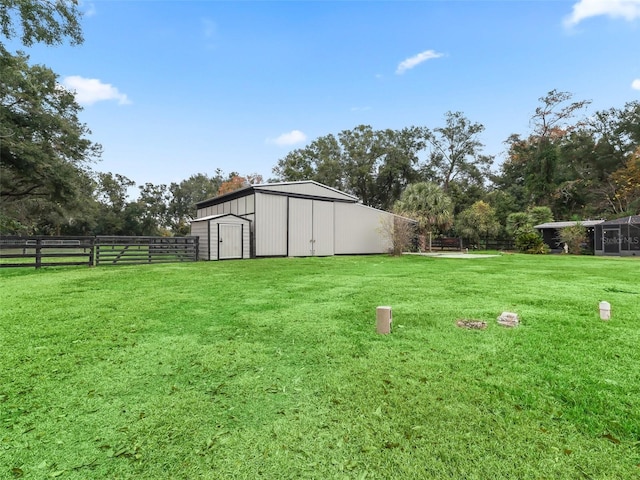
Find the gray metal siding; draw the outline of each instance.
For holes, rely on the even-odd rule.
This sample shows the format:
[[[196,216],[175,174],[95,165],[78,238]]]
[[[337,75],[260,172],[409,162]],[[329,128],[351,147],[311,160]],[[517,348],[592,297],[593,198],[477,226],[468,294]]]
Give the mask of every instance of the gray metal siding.
[[[219,227],[229,226],[238,227],[242,230],[234,229],[227,230],[226,235],[235,235],[235,238],[228,239],[236,248],[240,245],[242,245],[240,252],[233,255],[226,254],[223,250],[223,257],[232,258],[251,258],[251,223],[249,219],[231,215],[195,220],[191,223],[191,234],[199,237],[200,251],[200,259],[205,260],[218,260],[220,250],[219,235]]]
[[[294,198],[289,198],[288,233],[288,256],[294,257],[301,256],[309,256],[313,255],[313,226],[312,222],[313,200]]]
[[[334,254],[334,242],[335,238],[334,221],[334,202],[313,201],[313,228],[314,250],[314,255],[319,256],[328,256]]]
[[[391,246],[390,240],[383,235],[381,227],[384,221],[388,221],[393,218],[393,214],[358,204],[335,203],[335,254],[361,254],[384,253],[388,251]]]
[[[199,258],[203,260],[209,260],[208,230],[208,226],[209,222],[205,221],[201,222],[193,222],[191,225],[191,235],[199,237]]]
[[[254,236],[255,240],[256,256],[282,256],[287,255],[287,202],[288,198],[284,196],[255,193],[255,213]]]

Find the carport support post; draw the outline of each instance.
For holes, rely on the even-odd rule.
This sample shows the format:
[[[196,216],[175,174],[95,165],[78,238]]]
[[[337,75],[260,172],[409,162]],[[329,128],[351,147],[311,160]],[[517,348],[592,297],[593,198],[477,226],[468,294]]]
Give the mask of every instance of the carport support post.
[[[389,334],[391,330],[392,314],[392,310],[390,306],[379,306],[376,310],[376,330],[378,334]]]

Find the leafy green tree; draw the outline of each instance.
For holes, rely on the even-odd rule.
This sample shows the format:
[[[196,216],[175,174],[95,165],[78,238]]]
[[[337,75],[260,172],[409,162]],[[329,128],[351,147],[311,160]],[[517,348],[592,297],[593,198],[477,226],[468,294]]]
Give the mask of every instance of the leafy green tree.
[[[177,235],[187,235],[190,230],[190,221],[196,218],[197,212],[196,203],[216,196],[222,182],[222,172],[218,169],[213,177],[200,173],[193,175],[179,183],[172,183],[169,187],[170,197],[167,212],[169,228]]]
[[[343,179],[342,156],[342,149],[335,135],[329,134],[314,140],[306,147],[294,150],[278,161],[277,165],[272,169],[278,180],[287,181],[296,181],[313,180],[331,187],[343,190],[346,188]]]
[[[330,134],[315,140],[306,147],[292,151],[278,162],[273,171],[278,180],[285,181],[314,180],[357,196],[367,205],[382,208],[390,208],[399,197],[406,186],[417,179],[416,169],[419,153],[424,147],[424,130],[415,126],[398,130],[374,130],[369,125],[361,125],[351,130],[343,130],[336,136]]]
[[[0,45],[0,165],[2,172],[0,183],[0,198],[3,202],[20,201],[29,197],[45,197],[53,201],[63,202],[77,194],[75,177],[84,174],[86,164],[100,155],[100,147],[86,138],[90,132],[87,127],[79,122],[78,115],[80,108],[71,93],[59,87],[56,74],[44,66],[28,66],[28,57],[22,54],[10,55]]]
[[[129,204],[129,190],[136,186],[135,182],[120,174],[114,174],[110,173],[98,173],[95,195],[99,204],[98,217],[94,232],[99,235],[128,235],[130,230],[125,225],[125,210]],[[127,221],[131,226],[131,220]]]
[[[453,217],[453,205],[451,200],[441,187],[437,184],[432,182],[420,182],[408,186],[404,191],[394,207],[394,211],[400,214],[413,219],[418,222],[417,226],[419,234],[423,236],[422,242],[424,245],[424,235],[430,235],[435,232],[448,229],[452,223]]]
[[[83,207],[91,203],[91,198],[86,187],[88,179],[88,164],[100,156],[100,146],[88,140],[89,129],[78,118],[79,107],[71,93],[60,87],[54,72],[42,65],[30,65],[28,56],[21,52],[11,53],[0,42],[0,207],[1,215],[13,225],[20,225],[24,232],[36,233],[44,230],[55,233],[70,225],[70,221],[86,215],[88,210]],[[57,0],[3,0],[0,4],[0,34],[7,39],[19,38],[26,47],[40,42],[52,46],[69,40],[71,44],[81,43],[82,39],[77,2]]]
[[[79,20],[81,16],[77,0],[0,0],[0,31],[5,38],[13,38],[17,36],[25,46],[31,46],[36,43],[43,43],[49,45],[62,44],[67,38],[72,45],[83,43],[82,31]]]
[[[489,169],[493,162],[493,157],[481,154],[484,146],[478,138],[485,128],[481,123],[472,122],[464,116],[463,112],[448,112],[445,116],[445,126],[436,128],[432,132],[426,131],[426,140],[430,147],[429,159],[421,168],[423,178],[441,184],[445,192],[449,193],[451,183],[455,180],[459,181],[469,179],[482,183],[489,176]]]
[[[410,127],[399,130],[388,129],[379,133],[383,138],[385,154],[384,158],[375,175],[375,199],[372,203],[379,208],[390,209],[399,198],[404,190],[409,184],[417,182],[419,177],[416,169],[419,159],[419,152],[424,149],[426,143],[422,140],[424,129],[417,127]]]
[[[167,186],[163,184],[157,185],[150,183],[146,183],[142,186],[139,186],[140,193],[136,202],[140,207],[142,211],[140,215],[139,222],[144,235],[167,235],[168,231],[166,227],[169,225],[167,211],[168,213],[168,204],[169,196]]]
[[[501,227],[496,218],[495,211],[488,203],[480,200],[456,216],[454,226],[456,233],[462,237],[470,240],[479,245],[482,239],[485,239],[485,246],[489,238],[494,238],[500,231]]]
[[[537,107],[531,121],[533,125],[533,133],[527,138],[522,138],[518,135],[511,135],[507,141],[509,146],[508,159],[503,166],[503,173],[509,172],[511,180],[524,188],[526,204],[531,204],[553,206],[554,200],[558,199],[559,188],[567,181],[565,164],[562,154],[562,147],[570,133],[576,130],[577,125],[571,123],[575,115],[590,103],[586,101],[571,102],[572,94],[553,90],[539,100],[542,104]]]
[[[516,212],[508,215],[506,223],[506,230],[508,234],[514,237],[521,233],[526,232],[533,232],[533,226],[531,217],[528,213],[524,212]]]
[[[553,214],[550,208],[546,206],[533,206],[526,211],[530,219],[530,223],[532,226],[539,225],[545,223],[552,222],[554,218]]]

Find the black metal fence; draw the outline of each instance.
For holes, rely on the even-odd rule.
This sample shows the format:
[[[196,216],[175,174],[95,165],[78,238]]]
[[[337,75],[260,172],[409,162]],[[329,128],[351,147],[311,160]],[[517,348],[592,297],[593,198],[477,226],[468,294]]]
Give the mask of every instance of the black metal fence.
[[[9,267],[33,267],[38,268],[50,266],[107,265],[197,261],[199,251],[198,237],[139,237],[105,236],[90,237],[64,236],[51,237],[43,236],[22,237],[14,236],[0,236],[0,268]]]

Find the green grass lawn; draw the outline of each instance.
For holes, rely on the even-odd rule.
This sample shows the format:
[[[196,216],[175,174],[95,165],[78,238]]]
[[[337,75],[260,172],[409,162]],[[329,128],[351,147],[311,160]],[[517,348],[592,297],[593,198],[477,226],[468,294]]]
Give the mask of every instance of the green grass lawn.
[[[507,255],[493,258],[461,259],[377,256],[255,260],[90,268],[8,269],[0,272],[0,478],[131,479],[315,478],[320,479],[640,479],[640,260],[619,258]],[[393,334],[385,336],[375,334],[375,307],[393,306]],[[496,317],[503,311],[518,312],[523,325],[513,330],[496,325]],[[464,330],[454,325],[459,318],[489,321],[487,330]],[[597,308],[602,299],[612,303],[612,321],[600,321]]]

